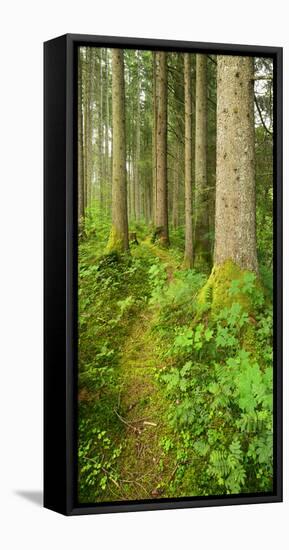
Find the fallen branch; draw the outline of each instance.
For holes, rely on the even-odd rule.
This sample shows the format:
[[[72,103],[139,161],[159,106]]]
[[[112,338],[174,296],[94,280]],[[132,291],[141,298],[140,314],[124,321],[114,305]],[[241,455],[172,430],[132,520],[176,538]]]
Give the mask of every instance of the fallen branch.
[[[144,421],[143,424],[146,425],[155,426],[156,428],[157,424],[156,423],[147,421]]]
[[[122,422],[130,428],[134,430],[134,431],[138,431],[137,430],[134,426],[133,427],[131,422],[127,422],[116,410],[115,408],[114,411],[117,416],[121,421]]]

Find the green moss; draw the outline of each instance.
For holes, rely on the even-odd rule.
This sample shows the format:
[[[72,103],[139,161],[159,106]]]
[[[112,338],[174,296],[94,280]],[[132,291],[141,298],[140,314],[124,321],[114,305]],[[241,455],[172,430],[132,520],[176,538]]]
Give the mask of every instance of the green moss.
[[[114,225],[112,225],[109,237],[108,243],[106,247],[106,253],[116,252],[119,253],[123,253],[125,250],[125,245],[123,236],[119,233]]]
[[[198,297],[198,301],[201,309],[210,309],[213,314],[218,312],[225,307],[230,307],[234,301],[238,301],[243,306],[246,311],[250,311],[251,306],[249,297],[240,292],[232,296],[229,291],[233,280],[239,280],[241,287],[244,276],[248,271],[242,269],[230,260],[228,260],[222,264],[214,266],[208,280],[200,292]]]
[[[256,332],[255,328],[253,324],[250,324],[246,326],[242,336],[242,344],[244,349],[249,352],[255,356],[256,356],[257,350],[256,336]]]

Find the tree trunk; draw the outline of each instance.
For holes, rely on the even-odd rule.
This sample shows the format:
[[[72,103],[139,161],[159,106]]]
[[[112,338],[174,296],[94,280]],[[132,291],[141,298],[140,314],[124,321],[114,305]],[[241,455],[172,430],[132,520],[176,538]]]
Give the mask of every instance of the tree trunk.
[[[175,146],[176,152],[175,151],[176,158],[176,160],[175,164],[173,168],[173,194],[172,215],[172,224],[174,229],[177,229],[179,226],[179,163],[180,159],[179,148],[179,144],[177,141]]]
[[[103,212],[104,202],[104,197],[103,174],[103,70],[102,53],[103,51],[101,47],[100,51],[99,68],[99,109],[98,132],[98,173],[99,195],[100,211]]]
[[[113,162],[112,185],[112,226],[108,246],[108,251],[114,250],[119,252],[123,252],[129,248],[128,235],[127,202],[126,175],[126,156],[125,133],[125,106],[124,83],[124,71],[123,50],[119,49],[112,49],[112,107],[113,129]]]
[[[84,182],[83,191],[84,211],[86,211],[87,203],[87,144],[86,140],[87,134],[87,99],[87,75],[88,71],[87,64],[88,66],[87,52],[88,48],[84,46],[83,50],[82,63],[82,92],[83,104],[82,108],[83,122],[82,130],[83,128],[83,180]]]
[[[161,244],[165,246],[169,246],[168,215],[168,204],[167,181],[167,60],[165,52],[157,52],[156,57],[156,143],[157,162],[156,171],[156,193],[157,197],[156,212],[156,223]]]
[[[93,77],[92,62],[92,48],[88,47],[87,50],[87,73],[86,77],[87,81],[86,113],[86,175],[86,206],[90,205],[91,196],[92,178],[92,81]]]
[[[137,99],[136,112],[136,133],[135,156],[135,207],[136,219],[140,220],[142,216],[142,208],[141,210],[142,202],[142,194],[140,174],[140,160],[141,138],[141,122],[140,99],[140,90],[141,92],[140,83],[140,64],[139,53],[135,51],[137,62],[137,94],[136,101]]]
[[[81,50],[79,47],[78,54],[78,224],[79,232],[81,233],[84,222],[84,178],[83,155],[83,103],[82,80],[83,80],[82,75],[83,70],[82,63],[81,54]]]
[[[153,100],[152,104],[153,112],[152,137],[152,171],[153,193],[153,222],[156,226],[156,216],[157,194],[156,175],[157,169],[157,165],[156,148],[157,140],[156,136],[157,128],[157,111],[156,107],[157,103],[157,99],[156,76],[156,52],[153,52]]]
[[[184,263],[186,267],[191,268],[193,264],[193,239],[192,216],[192,103],[191,80],[191,61],[190,54],[186,53],[184,56],[184,83],[185,105],[185,246]]]
[[[194,258],[194,266],[202,269],[207,267],[211,262],[210,254],[209,231],[208,199],[207,166],[207,56],[203,54],[196,54],[196,113],[195,136],[195,213]]]
[[[105,49],[105,78],[106,82],[105,93],[105,148],[104,185],[105,200],[106,208],[109,201],[109,191],[111,184],[110,164],[109,143],[109,121],[110,117],[109,104],[109,88],[110,90],[109,81],[109,70],[108,53],[108,49]]]
[[[135,158],[134,149],[132,150],[131,163],[131,218],[132,220],[136,220],[136,197],[135,178]]]
[[[218,56],[217,91],[217,160],[216,193],[215,240],[214,262],[218,265],[229,259],[243,269],[251,270],[257,272],[256,233],[255,176],[254,110],[254,62],[252,57],[224,56]]]

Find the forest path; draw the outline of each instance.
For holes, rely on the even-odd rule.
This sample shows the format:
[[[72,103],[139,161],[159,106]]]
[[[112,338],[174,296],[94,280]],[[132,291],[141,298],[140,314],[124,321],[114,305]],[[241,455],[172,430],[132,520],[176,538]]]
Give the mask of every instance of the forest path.
[[[157,306],[149,306],[137,316],[123,348],[120,364],[120,379],[121,389],[119,397],[119,410],[115,411],[120,421],[124,424],[125,432],[123,439],[123,450],[119,459],[119,469],[120,475],[119,484],[120,498],[133,500],[167,496],[166,490],[176,471],[176,467],[171,457],[165,455],[160,443],[163,437],[173,437],[172,429],[168,423],[166,413],[168,404],[161,388],[156,379],[155,370],[162,366],[156,350],[156,337],[152,330],[158,314]],[[168,285],[172,281],[174,272],[177,268],[176,260],[172,257],[169,251],[159,248],[148,241],[144,241],[140,246],[149,247],[152,254],[159,258],[166,268]]]

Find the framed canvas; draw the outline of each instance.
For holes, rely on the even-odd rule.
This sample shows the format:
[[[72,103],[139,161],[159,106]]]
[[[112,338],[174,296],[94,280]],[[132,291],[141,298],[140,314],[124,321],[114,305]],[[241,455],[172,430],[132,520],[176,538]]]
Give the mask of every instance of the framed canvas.
[[[282,48],[67,34],[44,44],[45,325],[44,390],[44,506],[66,515],[271,502],[282,501]]]

